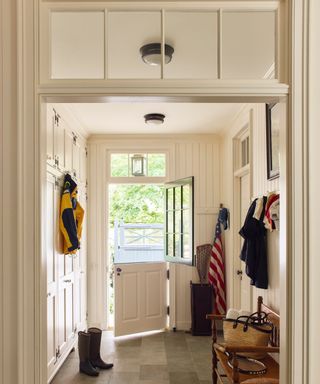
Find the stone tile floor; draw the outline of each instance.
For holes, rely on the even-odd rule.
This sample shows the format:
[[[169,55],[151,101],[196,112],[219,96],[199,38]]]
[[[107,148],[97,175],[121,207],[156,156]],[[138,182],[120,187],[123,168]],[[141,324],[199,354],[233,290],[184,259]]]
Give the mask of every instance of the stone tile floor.
[[[114,338],[112,332],[104,332],[101,353],[105,361],[114,363],[112,370],[101,371],[98,377],[94,378],[78,373],[78,367],[79,363],[77,351],[71,353],[53,380],[51,384],[88,384],[92,383],[103,384],[211,384],[211,337],[192,336],[191,334],[183,332],[163,332],[126,337]]]

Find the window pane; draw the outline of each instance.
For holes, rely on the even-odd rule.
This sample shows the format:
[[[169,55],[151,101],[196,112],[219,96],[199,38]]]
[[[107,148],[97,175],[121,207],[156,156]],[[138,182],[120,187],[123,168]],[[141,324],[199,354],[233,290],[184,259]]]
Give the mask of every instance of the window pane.
[[[176,234],[175,237],[175,256],[177,257],[181,257],[181,236],[180,234]]]
[[[183,208],[189,208],[190,202],[190,185],[184,185],[183,188]]]
[[[185,259],[190,259],[192,256],[190,250],[190,240],[189,235],[184,235],[183,238],[183,256],[181,256]]]
[[[173,208],[173,188],[168,188],[167,191],[167,208],[168,210],[172,210]]]
[[[173,211],[169,211],[168,214],[168,223],[167,232],[174,232],[173,221],[173,216],[174,212]]]
[[[189,209],[185,209],[187,210],[183,210],[183,233],[190,233],[190,213]]]
[[[111,154],[111,176],[114,177],[125,177],[129,176],[129,171],[128,154]]]
[[[165,154],[148,154],[148,176],[155,177],[164,177],[166,173],[166,159]]]
[[[175,188],[175,209],[180,209],[181,207],[181,188],[180,186]]]
[[[167,237],[167,255],[173,257],[174,255],[173,251],[174,249],[174,240],[173,236],[175,235],[172,234],[168,234]]]
[[[181,212],[180,210],[176,210],[175,213],[175,233],[180,233],[181,231]]]

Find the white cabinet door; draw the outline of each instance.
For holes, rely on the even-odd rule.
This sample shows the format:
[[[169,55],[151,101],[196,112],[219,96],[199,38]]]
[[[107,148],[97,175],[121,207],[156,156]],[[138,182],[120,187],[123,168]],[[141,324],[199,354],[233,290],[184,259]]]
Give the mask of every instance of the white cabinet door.
[[[166,325],[166,263],[133,263],[131,264],[115,264],[115,336],[125,335],[130,334],[147,331],[163,329]]]
[[[57,258],[56,260],[55,241],[56,217],[56,194],[55,177],[49,173],[47,175],[47,199],[46,203],[47,209],[47,225],[46,229],[47,245],[46,257],[47,263],[47,362],[48,376],[50,376],[54,370],[57,359],[57,345],[58,341],[57,328],[57,281],[56,266]]]
[[[81,143],[80,148],[80,170],[79,179],[81,183],[86,184],[86,173],[87,155],[87,149],[85,145]]]
[[[66,129],[65,132],[65,170],[68,172],[72,173],[72,163],[73,143],[73,136],[72,132]]]
[[[60,118],[59,118],[55,120],[54,144],[55,150],[55,158],[57,166],[59,170],[64,171],[65,167],[65,131],[66,127],[65,126],[65,122]]]
[[[75,297],[74,304],[75,327],[78,331],[83,330],[86,326],[86,314],[87,310],[86,301],[86,256],[87,250],[86,227],[86,220],[84,220],[82,235],[80,246],[77,256],[74,260],[74,280],[75,278],[74,293]],[[78,201],[86,212],[86,186],[80,186],[78,193]]]
[[[48,107],[47,110],[47,162],[50,166],[54,166],[54,129],[55,125],[54,118],[54,113],[52,108]]]
[[[80,177],[80,155],[81,151],[80,150],[80,146],[79,141],[78,141],[76,136],[75,135],[75,140],[73,141],[72,152],[72,166],[73,176],[77,178],[78,180]]]

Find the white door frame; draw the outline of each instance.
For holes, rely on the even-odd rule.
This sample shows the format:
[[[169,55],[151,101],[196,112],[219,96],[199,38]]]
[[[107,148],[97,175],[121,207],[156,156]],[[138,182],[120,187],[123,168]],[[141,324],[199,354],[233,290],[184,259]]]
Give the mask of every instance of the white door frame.
[[[241,218],[240,211],[241,203],[239,198],[241,191],[241,178],[247,174],[251,179],[251,174],[248,167],[243,168],[245,169],[240,169],[234,176],[233,203],[234,201],[233,212],[234,217],[233,226],[233,271],[232,269],[233,275],[229,277],[233,279],[233,304],[232,304],[234,308],[241,308],[241,279],[237,276],[236,271],[241,269],[241,262],[240,258],[241,246],[241,241],[239,233],[241,226]]]
[[[13,14],[12,24],[5,24],[1,44],[7,44],[10,39],[15,42],[15,33],[17,33],[17,52],[6,56],[4,62],[8,68],[15,67],[18,62],[18,104],[15,99],[8,101],[10,108],[2,112],[18,116],[18,122],[4,127],[3,132],[14,130],[18,141],[6,142],[11,152],[17,154],[17,184],[18,204],[14,206],[11,202],[3,208],[17,214],[18,253],[11,252],[18,268],[5,264],[0,281],[5,276],[18,280],[17,300],[3,301],[5,312],[18,319],[18,345],[16,350],[18,357],[18,384],[44,384],[46,375],[46,343],[44,338],[45,318],[43,307],[44,298],[43,283],[44,278],[41,274],[41,253],[43,252],[40,233],[44,231],[41,216],[44,205],[41,201],[41,195],[43,175],[39,164],[44,160],[41,148],[46,148],[40,130],[40,115],[41,95],[45,96],[48,90],[37,88],[37,69],[34,33],[39,5],[38,1],[20,0],[16,3],[9,0],[4,0],[1,15],[9,16]],[[281,164],[281,171],[285,177],[281,182],[280,191],[288,209],[281,208],[282,223],[280,240],[281,250],[281,275],[286,277],[282,282],[281,288],[282,328],[282,344],[287,343],[281,355],[281,384],[310,384],[307,361],[310,338],[307,327],[309,315],[308,299],[309,295],[308,264],[308,233],[300,228],[308,228],[309,213],[307,193],[308,189],[308,148],[305,140],[308,136],[308,94],[309,90],[308,67],[310,58],[308,48],[310,5],[318,0],[291,0],[289,4],[289,14],[288,19],[290,43],[288,50],[289,57],[291,92],[289,111],[289,134],[284,132],[286,145],[286,162]],[[220,89],[213,92],[212,96],[228,96],[234,101],[241,95],[249,95],[248,90],[240,86],[224,92]],[[60,88],[52,91],[53,94],[77,94],[81,90]],[[252,97],[257,101],[271,92],[263,89],[256,93],[250,88]],[[10,317],[2,323],[1,335],[2,339],[10,321]],[[10,226],[3,226],[3,239],[10,236]],[[1,74],[1,81],[9,82],[14,78],[10,75]],[[15,347],[5,341],[4,350],[11,351]],[[313,33],[320,32],[320,25],[313,24]],[[3,365],[5,377],[10,377],[9,368]],[[149,95],[149,89],[140,89],[141,94]],[[93,94],[92,89],[85,88],[84,93]],[[181,94],[181,90],[173,90],[173,93]],[[129,94],[138,90],[127,89]]]
[[[252,112],[250,108],[249,121],[242,125],[236,134],[232,137],[233,171],[233,205],[232,209],[233,215],[233,241],[232,245],[233,259],[232,276],[229,277],[229,281],[231,277],[233,288],[232,290],[233,294],[233,302],[230,304],[235,308],[240,308],[241,286],[240,279],[236,277],[236,270],[241,269],[241,262],[239,257],[241,249],[241,245],[239,233],[241,226],[241,221],[240,208],[241,204],[239,198],[241,190],[241,177],[247,174],[250,176],[250,196],[252,189],[252,177],[251,166],[250,166],[252,158],[251,147],[251,132]],[[247,134],[248,132],[250,146],[249,153],[249,164],[246,166],[238,168],[240,156],[240,149],[239,142],[241,138]]]

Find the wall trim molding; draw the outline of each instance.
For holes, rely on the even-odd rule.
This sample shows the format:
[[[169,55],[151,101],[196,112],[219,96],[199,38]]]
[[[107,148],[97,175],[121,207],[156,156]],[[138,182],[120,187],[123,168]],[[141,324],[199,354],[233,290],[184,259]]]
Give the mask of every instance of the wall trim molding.
[[[40,174],[40,139],[38,119],[40,104],[40,98],[36,94],[45,96],[49,94],[58,96],[95,93],[96,98],[102,100],[106,92],[105,86],[94,88],[83,84],[78,87],[70,87],[67,83],[56,86],[48,84],[34,91],[37,75],[36,48],[37,14],[39,7],[39,1],[18,0],[18,19],[17,24],[18,36],[18,59],[13,55],[10,59],[13,66],[19,61],[18,81],[19,85],[18,108],[19,124],[18,137],[18,162],[19,189],[17,217],[19,217],[18,236],[18,256],[16,261],[18,270],[19,294],[18,304],[10,302],[10,314],[13,320],[18,319],[19,340],[16,352],[19,356],[17,370],[19,374],[18,384],[44,384],[44,370],[46,351],[43,330],[45,320],[42,316],[40,302],[42,297],[40,273],[41,263],[41,233]],[[287,192],[294,220],[293,227],[285,228],[291,236],[282,244],[289,255],[292,251],[292,265],[285,271],[292,294],[287,304],[289,309],[286,336],[290,337],[291,341],[288,346],[288,354],[282,357],[281,384],[311,384],[308,372],[308,361],[309,335],[307,329],[308,309],[308,255],[306,230],[301,234],[301,223],[307,224],[309,214],[304,211],[307,206],[307,190],[302,190],[303,182],[308,176],[308,166],[306,149],[308,101],[307,89],[308,73],[304,67],[308,62],[308,26],[309,4],[311,0],[291,0],[290,5],[291,65],[293,69],[291,76],[290,112],[291,139],[289,145],[289,175],[293,192],[293,197]],[[166,100],[166,95],[187,97],[193,95],[215,97],[221,100],[244,97],[252,100],[256,97],[265,100],[262,96],[274,97],[283,96],[288,93],[288,87],[269,84],[264,87],[260,86],[254,87],[230,86],[211,88],[181,88],[164,88],[157,90],[158,94]],[[140,89],[136,88],[108,88],[109,97],[116,95],[136,95]],[[145,87],[140,90],[143,96],[154,94],[154,89]],[[16,108],[16,99],[10,100],[10,108]],[[5,133],[12,127],[5,126]],[[14,10],[13,2],[7,1]]]

